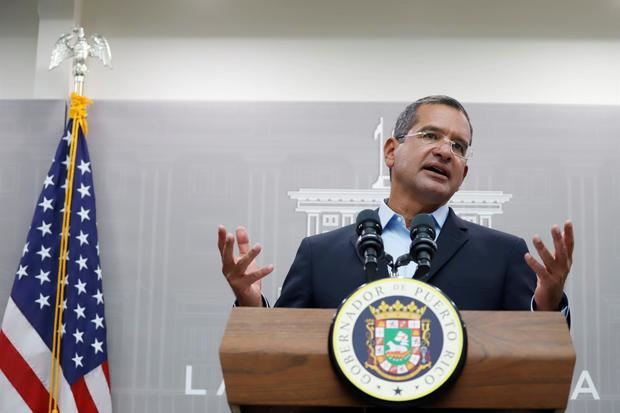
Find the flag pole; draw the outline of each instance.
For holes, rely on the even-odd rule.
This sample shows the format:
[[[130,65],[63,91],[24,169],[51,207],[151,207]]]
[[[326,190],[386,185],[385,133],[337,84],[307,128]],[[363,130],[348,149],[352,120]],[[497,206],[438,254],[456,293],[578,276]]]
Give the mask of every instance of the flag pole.
[[[91,100],[83,96],[84,82],[88,69],[86,62],[90,56],[98,58],[107,66],[111,66],[111,54],[109,46],[105,38],[96,34],[87,41],[82,27],[75,27],[73,31],[60,37],[57,41],[51,56],[49,70],[55,69],[62,61],[71,58],[73,63],[73,90],[69,114],[72,124],[70,142],[68,172],[65,193],[60,249],[58,257],[58,270],[54,316],[48,410],[49,413],[58,413],[58,405],[61,374],[61,337],[67,266],[70,222],[77,149],[81,129],[84,137],[88,134],[87,113],[87,106],[91,104]]]

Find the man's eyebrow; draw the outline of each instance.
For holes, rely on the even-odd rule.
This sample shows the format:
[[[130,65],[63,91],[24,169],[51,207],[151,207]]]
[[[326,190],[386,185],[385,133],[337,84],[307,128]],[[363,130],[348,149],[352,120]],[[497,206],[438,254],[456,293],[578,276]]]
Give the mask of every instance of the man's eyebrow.
[[[425,125],[427,126],[422,126],[420,129],[420,131],[430,131],[439,132],[443,134],[445,134],[444,130],[442,128],[432,125]]]

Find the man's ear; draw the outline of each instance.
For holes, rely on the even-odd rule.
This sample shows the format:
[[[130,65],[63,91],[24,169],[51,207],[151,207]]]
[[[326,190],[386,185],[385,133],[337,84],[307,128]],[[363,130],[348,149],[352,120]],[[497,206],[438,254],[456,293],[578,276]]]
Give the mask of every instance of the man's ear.
[[[468,173],[468,166],[469,165],[465,164],[463,173],[463,177],[460,184],[459,185],[457,190],[460,190],[463,183]]]
[[[384,144],[384,160],[387,167],[391,169],[394,164],[395,155],[395,151],[399,145],[399,143],[397,139],[393,137],[389,137]]]

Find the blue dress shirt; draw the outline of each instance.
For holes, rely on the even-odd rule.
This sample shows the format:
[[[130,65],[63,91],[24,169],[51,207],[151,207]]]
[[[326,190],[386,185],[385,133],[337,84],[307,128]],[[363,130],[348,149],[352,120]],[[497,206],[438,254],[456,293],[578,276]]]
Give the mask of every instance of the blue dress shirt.
[[[390,208],[385,200],[380,204],[378,213],[383,230],[382,236],[385,252],[393,257],[394,261],[402,255],[408,253],[411,241],[410,236],[410,231],[406,226],[405,219]],[[440,233],[449,213],[449,208],[446,204],[435,210],[432,214],[435,224],[436,240]],[[417,264],[412,261],[408,265],[400,267],[398,270],[399,277],[412,278],[417,268]]]

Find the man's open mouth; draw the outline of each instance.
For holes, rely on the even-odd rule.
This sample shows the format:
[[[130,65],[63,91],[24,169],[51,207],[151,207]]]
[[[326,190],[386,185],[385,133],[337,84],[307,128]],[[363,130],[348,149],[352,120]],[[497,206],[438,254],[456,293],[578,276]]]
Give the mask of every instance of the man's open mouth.
[[[450,176],[448,169],[443,167],[443,166],[432,164],[433,165],[428,165],[424,167],[424,169],[449,178]]]

